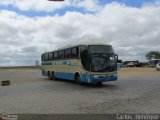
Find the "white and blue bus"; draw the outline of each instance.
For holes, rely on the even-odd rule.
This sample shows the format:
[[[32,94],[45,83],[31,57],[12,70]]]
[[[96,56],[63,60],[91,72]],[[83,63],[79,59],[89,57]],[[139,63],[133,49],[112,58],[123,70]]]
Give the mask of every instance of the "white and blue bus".
[[[79,84],[84,83],[86,83],[97,84],[108,81],[116,81],[118,76],[117,75],[117,57],[119,57],[115,54],[113,49],[111,45],[76,45],[78,46],[69,47],[64,49],[60,49],[42,54],[41,58],[42,60],[42,74],[52,80],[53,79],[55,80],[56,78],[75,81]]]

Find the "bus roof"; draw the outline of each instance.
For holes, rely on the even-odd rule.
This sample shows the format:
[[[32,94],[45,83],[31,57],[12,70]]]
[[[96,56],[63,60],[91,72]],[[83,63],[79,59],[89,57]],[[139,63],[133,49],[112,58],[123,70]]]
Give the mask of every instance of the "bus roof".
[[[55,50],[44,52],[43,54],[47,53],[54,52],[61,50],[68,49],[66,48],[71,48],[79,46],[87,46],[92,45],[90,46],[94,45],[98,45],[103,46],[103,45],[107,46],[111,46],[113,45],[98,43],[100,44],[96,44],[92,43],[93,44],[83,44],[71,45],[67,45],[63,47],[59,48]]]

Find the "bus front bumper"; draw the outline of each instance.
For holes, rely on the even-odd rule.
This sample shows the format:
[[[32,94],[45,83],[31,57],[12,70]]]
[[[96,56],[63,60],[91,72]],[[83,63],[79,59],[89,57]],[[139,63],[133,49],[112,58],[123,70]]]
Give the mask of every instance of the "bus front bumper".
[[[101,75],[91,74],[90,77],[90,81],[91,83],[95,83],[96,84],[97,83],[111,81],[116,81],[118,77],[117,74],[118,73],[113,73],[115,74],[105,75]]]

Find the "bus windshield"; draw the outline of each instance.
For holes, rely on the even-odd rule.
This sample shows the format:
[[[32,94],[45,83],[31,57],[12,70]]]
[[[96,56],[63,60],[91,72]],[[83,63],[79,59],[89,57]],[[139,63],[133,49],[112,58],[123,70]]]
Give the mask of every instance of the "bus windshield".
[[[103,53],[102,54],[98,53],[99,54],[95,53],[97,54],[91,54],[91,63],[92,67],[91,71],[96,72],[109,72],[116,71],[117,67],[116,66],[116,58],[114,54],[105,53],[107,54]]]
[[[113,50],[112,46],[108,45],[90,45],[89,47],[88,45],[89,54],[90,52],[91,64],[91,71],[94,72],[109,72],[116,71],[117,67],[116,61],[116,57]]]
[[[89,45],[88,48],[88,50],[86,46],[81,46],[81,60],[82,64],[87,71],[98,72],[109,72],[116,71],[117,69],[117,61],[116,56],[113,50],[112,46],[108,45]]]

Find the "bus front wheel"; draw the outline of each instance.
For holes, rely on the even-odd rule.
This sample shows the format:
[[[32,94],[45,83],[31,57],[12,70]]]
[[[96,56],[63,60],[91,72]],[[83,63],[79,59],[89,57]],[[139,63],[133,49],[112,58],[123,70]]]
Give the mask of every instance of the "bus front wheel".
[[[82,83],[81,78],[79,74],[76,74],[75,76],[75,80],[77,84],[81,85]]]

